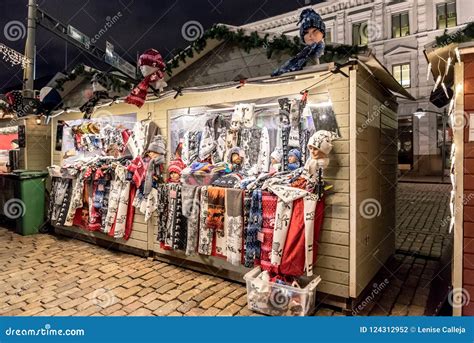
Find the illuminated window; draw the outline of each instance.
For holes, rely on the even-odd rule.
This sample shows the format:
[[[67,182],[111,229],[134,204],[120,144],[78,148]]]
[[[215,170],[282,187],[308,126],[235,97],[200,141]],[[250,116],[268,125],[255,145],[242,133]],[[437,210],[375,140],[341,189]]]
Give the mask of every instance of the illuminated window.
[[[368,23],[366,22],[360,22],[362,23],[357,23],[353,24],[352,29],[352,41],[353,45],[367,45],[368,43],[368,36],[367,32],[368,28]]]
[[[325,38],[324,39],[325,43],[331,43],[332,41],[332,34],[331,30],[327,29],[329,30],[326,30],[325,34]]]
[[[392,15],[392,38],[396,38],[403,37],[409,35],[409,19],[408,12],[404,13],[403,13]]]
[[[410,65],[411,64],[407,63],[405,64],[401,64],[392,66],[392,74],[395,79],[405,88],[409,88],[411,86],[410,75]]]
[[[456,4],[455,0],[451,0],[444,3],[438,4],[436,7],[437,29],[443,29],[457,26],[456,19]]]

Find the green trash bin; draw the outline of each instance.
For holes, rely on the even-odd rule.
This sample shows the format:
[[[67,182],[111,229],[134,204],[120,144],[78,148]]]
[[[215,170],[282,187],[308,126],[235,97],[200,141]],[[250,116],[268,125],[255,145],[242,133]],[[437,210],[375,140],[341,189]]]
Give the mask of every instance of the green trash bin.
[[[8,179],[4,182],[10,182],[13,189],[14,198],[9,199],[4,203],[3,214],[15,222],[15,231],[22,235],[29,235],[38,233],[45,220],[45,184],[48,173],[43,171],[15,171],[15,172],[4,176]]]

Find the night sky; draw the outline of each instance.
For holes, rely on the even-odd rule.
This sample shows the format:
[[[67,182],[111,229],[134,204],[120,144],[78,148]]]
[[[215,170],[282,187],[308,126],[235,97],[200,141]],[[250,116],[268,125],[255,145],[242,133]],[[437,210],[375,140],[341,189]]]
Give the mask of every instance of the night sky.
[[[215,23],[224,23],[238,26],[287,12],[304,6],[309,3],[313,4],[321,1],[289,0],[231,0],[161,0],[157,1],[145,0],[117,0],[113,1],[93,0],[37,0],[40,8],[61,22],[71,25],[90,37],[94,37],[107,24],[107,18],[119,18],[97,41],[96,45],[105,50],[106,41],[110,41],[121,56],[131,62],[135,61],[137,54],[149,48],[158,49],[166,60],[170,58],[174,49],[183,48],[190,44],[183,38],[182,27],[189,21],[198,21],[205,31]],[[57,72],[67,70],[80,63],[103,69],[104,65],[86,53],[80,51],[56,36],[39,26],[36,39],[37,53],[36,79],[51,76]],[[27,0],[0,0],[0,42],[23,53],[26,36]],[[0,59],[0,94],[5,89],[22,83],[22,69],[18,66],[14,67]],[[12,30],[16,27],[21,30]]]

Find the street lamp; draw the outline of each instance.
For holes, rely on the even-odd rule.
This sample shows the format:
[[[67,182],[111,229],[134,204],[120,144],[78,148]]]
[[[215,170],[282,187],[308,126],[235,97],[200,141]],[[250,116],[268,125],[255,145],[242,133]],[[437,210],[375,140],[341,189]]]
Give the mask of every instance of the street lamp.
[[[445,161],[446,153],[446,135],[447,117],[448,119],[446,108],[445,108],[443,112],[440,112],[422,109],[423,108],[418,108],[413,114],[419,119],[420,119],[425,116],[426,113],[432,113],[438,115],[440,115],[442,119],[443,134],[442,155],[442,164],[441,181],[444,182]]]

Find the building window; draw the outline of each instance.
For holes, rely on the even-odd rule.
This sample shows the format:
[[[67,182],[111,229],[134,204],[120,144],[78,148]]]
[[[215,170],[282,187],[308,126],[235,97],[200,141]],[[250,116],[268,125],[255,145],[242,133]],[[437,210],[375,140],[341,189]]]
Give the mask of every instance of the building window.
[[[362,23],[357,23],[353,24],[352,29],[352,44],[355,45],[367,45],[368,43],[368,37],[367,33],[368,27],[367,28],[368,24],[367,22],[360,22]]]
[[[456,4],[455,0],[451,0],[444,3],[438,4],[436,7],[437,29],[443,29],[457,26],[456,19]]]
[[[409,19],[408,12],[404,13],[403,13],[392,15],[392,38],[397,38],[407,36],[409,35]]]
[[[392,74],[395,79],[405,88],[409,88],[411,86],[410,75],[410,66],[409,62],[404,64],[394,65],[392,67]]]
[[[325,37],[324,39],[325,43],[331,43],[332,41],[332,34],[331,30],[327,29],[325,33]]]

